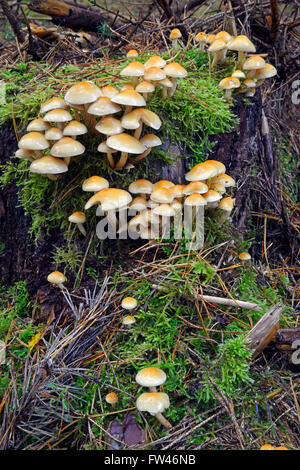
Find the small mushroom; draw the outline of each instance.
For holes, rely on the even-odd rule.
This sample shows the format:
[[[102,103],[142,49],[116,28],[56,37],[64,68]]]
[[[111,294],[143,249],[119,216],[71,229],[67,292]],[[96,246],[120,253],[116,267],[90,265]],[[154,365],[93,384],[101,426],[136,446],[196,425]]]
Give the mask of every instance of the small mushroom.
[[[84,213],[80,211],[76,211],[71,215],[68,217],[69,222],[77,224],[79,230],[85,237],[86,235],[86,231],[83,225],[86,221],[86,217]]]
[[[121,305],[123,309],[130,310],[130,311],[136,308],[137,306],[137,300],[132,297],[125,297],[122,301]]]
[[[158,392],[150,392],[148,393],[144,393],[139,396],[136,402],[136,404],[138,411],[147,411],[159,421],[162,425],[168,429],[172,429],[172,425],[170,423],[162,414],[169,406],[170,404],[168,395],[166,393]]]
[[[125,316],[122,320],[122,324],[129,329],[131,329],[131,327],[135,322],[136,324],[136,321],[134,317],[130,315]]]
[[[173,51],[177,50],[178,44],[178,39],[179,39],[183,36],[178,28],[174,28],[170,33],[169,38],[170,39],[172,43],[172,48],[175,50]]]
[[[247,252],[243,252],[239,254],[238,257],[242,262],[242,263],[244,266],[246,262],[251,260],[251,255]]]
[[[219,219],[218,223],[221,225],[225,222],[224,221],[228,219],[233,209],[235,200],[231,196],[224,198],[220,201],[218,205],[218,209],[221,209],[223,213],[222,214]]]
[[[115,392],[111,392],[107,394],[105,398],[105,401],[109,404],[114,408],[115,408],[118,402],[118,397],[116,393]]]
[[[232,92],[235,88],[239,88],[240,86],[240,82],[238,78],[231,76],[232,77],[227,77],[221,80],[219,84],[219,86],[220,88],[225,90],[225,97],[227,100],[229,102],[231,98]]]
[[[136,382],[140,385],[144,387],[148,387],[150,391],[151,392],[155,392],[157,391],[156,387],[157,387],[164,384],[167,378],[167,377],[165,373],[162,369],[155,367],[148,367],[140,370],[137,374],[135,378]]]
[[[167,76],[171,77],[171,82],[172,80],[173,85],[172,89],[170,89],[169,97],[173,96],[176,90],[177,84],[177,80],[180,78],[184,78],[187,76],[187,72],[180,64],[173,62],[172,62],[165,66],[163,70],[164,70]]]
[[[62,273],[58,271],[53,271],[48,275],[47,280],[52,284],[59,285],[57,286],[61,289],[64,289],[64,287],[63,283],[67,281],[67,280],[63,273]]]

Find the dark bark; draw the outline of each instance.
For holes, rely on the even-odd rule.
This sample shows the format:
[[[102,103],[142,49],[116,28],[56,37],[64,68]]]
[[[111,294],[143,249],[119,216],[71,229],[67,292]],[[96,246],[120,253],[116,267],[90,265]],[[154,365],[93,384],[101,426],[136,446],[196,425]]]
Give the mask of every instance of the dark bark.
[[[51,16],[53,23],[60,26],[68,27],[76,31],[82,29],[86,31],[99,32],[99,29],[103,23],[111,23],[114,19],[113,15],[100,13],[99,9],[86,6],[77,5],[55,0],[31,0],[28,6],[33,11]]]
[[[25,37],[20,27],[20,22],[18,18],[13,12],[7,1],[8,0],[0,0],[0,4],[2,8],[4,14],[8,20],[13,30],[15,35],[20,43],[24,42]]]

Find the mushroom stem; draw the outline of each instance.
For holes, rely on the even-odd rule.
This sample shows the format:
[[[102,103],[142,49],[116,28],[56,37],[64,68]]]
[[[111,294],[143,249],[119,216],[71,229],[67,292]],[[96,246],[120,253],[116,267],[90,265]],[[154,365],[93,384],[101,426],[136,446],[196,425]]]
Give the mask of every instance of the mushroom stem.
[[[228,100],[226,101],[230,101],[232,93],[232,89],[228,89],[230,90],[226,90],[225,93],[225,98]]]
[[[174,50],[175,51],[177,50],[178,46],[178,41],[179,40],[175,39],[173,40],[172,41],[172,47]]]
[[[38,158],[44,157],[43,156],[43,154],[41,150],[35,150],[33,151],[35,156]]]
[[[168,88],[164,86],[162,88],[162,95],[163,99],[166,99],[168,95]]]
[[[112,169],[113,168],[115,167],[115,163],[111,152],[107,152],[106,155],[108,161]]]
[[[143,124],[141,121],[139,124],[139,127],[135,130],[134,135],[134,139],[135,137],[138,141],[140,137],[142,132]]]
[[[128,105],[128,107],[127,105],[124,112],[124,116],[125,115],[132,111],[132,106]]]
[[[177,82],[176,78],[172,78],[171,80],[173,84],[173,85],[172,89],[171,87],[169,93],[169,97],[172,97],[174,94],[176,90],[177,86]]]
[[[238,53],[238,57],[237,68],[242,68],[243,62],[244,62],[245,52],[243,51],[239,51]]]
[[[57,181],[58,177],[58,175],[52,174],[45,174],[46,177],[49,177],[47,178],[53,181]]]
[[[106,216],[107,220],[111,226],[116,228],[117,226],[117,219],[115,211],[111,210],[107,211],[106,212]]]
[[[156,413],[158,414],[155,414],[155,416],[157,419],[165,428],[169,429],[173,428],[172,427],[171,423],[160,413]]]
[[[83,235],[84,236],[88,235],[87,234],[85,229],[82,223],[78,223],[77,225],[79,230]]]
[[[143,159],[150,154],[150,153],[152,149],[151,147],[150,147],[141,154],[136,157],[131,161],[136,162],[137,162]]]
[[[228,219],[231,213],[231,211],[223,211],[218,221],[218,224],[221,225]]]
[[[128,157],[128,153],[126,152],[121,152],[121,157],[119,161],[114,167],[119,169],[124,167],[127,161]]]
[[[67,166],[69,166],[71,159],[71,157],[66,157],[63,159]]]

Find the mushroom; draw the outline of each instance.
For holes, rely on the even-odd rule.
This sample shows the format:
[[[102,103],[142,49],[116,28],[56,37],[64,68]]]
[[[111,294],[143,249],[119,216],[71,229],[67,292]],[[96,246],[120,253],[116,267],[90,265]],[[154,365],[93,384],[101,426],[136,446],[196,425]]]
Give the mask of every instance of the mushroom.
[[[230,40],[227,44],[227,48],[230,50],[237,51],[238,53],[238,57],[237,68],[242,67],[244,61],[245,53],[246,52],[256,52],[256,49],[254,45],[247,36],[243,35],[238,35]]]
[[[165,373],[162,369],[155,367],[148,367],[140,370],[136,375],[135,379],[138,384],[144,387],[148,387],[151,393],[152,392],[157,392],[156,386],[157,387],[164,384],[167,378],[166,374]]]
[[[33,159],[34,153],[34,152],[30,150],[22,149],[18,149],[15,153],[15,157],[21,159],[25,159],[31,162],[35,161],[34,157]]]
[[[136,308],[137,306],[137,300],[132,297],[125,297],[122,301],[121,306],[126,310],[132,310]]]
[[[145,68],[143,64],[139,62],[135,61],[133,61],[123,69],[120,73],[121,76],[131,77],[135,86],[138,82],[138,77],[140,77],[144,75]]]
[[[247,252],[243,252],[239,254],[238,257],[242,262],[243,266],[247,261],[251,260],[251,255]]]
[[[126,55],[126,57],[132,59],[138,57],[138,52],[136,50],[132,49],[128,51]]]
[[[199,50],[202,51],[203,51],[205,46],[207,43],[207,34],[203,32],[199,32],[195,37],[195,41],[199,43]]]
[[[50,125],[45,121],[41,118],[37,118],[30,122],[26,129],[29,132],[35,131],[40,132],[47,131],[50,127]]]
[[[27,134],[26,134],[21,138],[18,144],[19,149],[29,150],[33,151],[33,152],[37,157],[41,157],[43,155],[41,151],[49,148],[49,143],[45,137],[44,135],[39,132],[34,131]]]
[[[256,85],[258,86],[262,84],[266,78],[270,78],[276,75],[277,74],[277,70],[274,66],[270,64],[266,64],[264,68],[256,70],[254,77],[257,81],[257,83]]]
[[[118,402],[118,397],[116,393],[115,392],[111,392],[107,394],[105,398],[105,401],[109,404],[114,408],[115,408]]]
[[[159,421],[162,425],[168,429],[172,428],[172,426],[166,418],[161,414],[170,406],[168,394],[160,392],[150,392],[148,393],[144,393],[139,396],[136,402],[136,404],[138,411],[147,411]]]
[[[58,108],[60,109],[55,109],[48,112],[44,117],[44,121],[48,122],[55,123],[58,128],[63,129],[63,123],[67,122],[72,121],[72,117],[70,113],[70,112],[65,109],[62,109]]]
[[[85,180],[84,181],[82,185],[82,190],[86,192],[98,192],[109,187],[109,183],[105,178],[101,177],[95,175]]]
[[[114,159],[112,155],[113,153],[117,153],[117,150],[115,150],[107,146],[106,142],[101,142],[97,148],[97,150],[101,153],[105,153],[106,155],[106,157],[112,169],[113,168],[115,167],[115,164]]]
[[[192,181],[192,182],[185,186],[182,191],[183,195],[187,196],[192,194],[193,193],[205,194],[208,190],[208,186],[204,183],[200,181]]]
[[[55,97],[48,100],[44,103],[41,106],[40,111],[41,113],[45,113],[52,110],[57,109],[66,109],[69,107],[68,105],[63,98],[57,97]]]
[[[108,136],[114,135],[122,133],[124,129],[123,128],[121,124],[121,121],[110,116],[105,116],[96,124],[95,128],[98,132]]]
[[[88,131],[87,127],[82,123],[76,120],[72,120],[67,124],[63,130],[63,135],[71,137],[72,137],[75,141],[77,136],[86,134]]]
[[[164,78],[166,79],[160,80],[156,83],[161,86],[162,86],[162,96],[165,100],[168,96],[168,90],[172,88],[173,88],[173,83],[168,78]]]
[[[130,315],[125,316],[122,320],[122,324],[129,329],[130,329],[133,324],[137,322],[136,321],[134,317]]]
[[[171,40],[172,44],[172,48],[175,50],[177,50],[178,43],[178,39],[179,39],[183,36],[178,28],[174,28],[170,33],[169,38]]]
[[[223,212],[220,218],[219,219],[219,225],[221,225],[225,222],[224,221],[228,219],[233,209],[235,200],[231,196],[224,198],[220,201],[218,205],[218,209],[221,209]]]
[[[138,196],[133,199],[129,207],[131,211],[136,211],[134,212],[139,213],[145,210],[147,210],[147,201],[144,197],[140,196]]]
[[[134,163],[139,161],[143,159],[149,155],[153,147],[160,146],[162,143],[160,139],[160,138],[153,134],[146,134],[141,138],[139,142],[145,146],[146,150],[132,160]]]
[[[209,46],[208,51],[213,57],[213,60],[211,64],[211,68],[214,68],[217,64],[224,56],[226,52],[226,43],[224,40],[220,39],[215,39],[215,41]]]
[[[139,194],[145,199],[147,198],[147,194],[151,194],[153,190],[153,184],[149,181],[145,179],[140,179],[133,182],[130,184],[128,189],[130,193],[135,194]]]
[[[138,84],[135,89],[137,92],[142,94],[146,102],[149,98],[150,94],[155,90],[155,88],[153,84],[145,80],[144,80]]]
[[[235,186],[235,180],[230,176],[224,173],[220,173],[211,179],[211,183],[219,183],[223,185],[226,188]]]
[[[86,235],[86,231],[83,225],[86,221],[86,217],[84,213],[79,211],[77,211],[68,217],[69,222],[77,224],[79,230],[85,237]]]
[[[153,185],[153,190],[155,189],[162,188],[171,189],[175,186],[174,183],[168,180],[160,180]]]
[[[171,77],[171,80],[173,84],[173,88],[171,89],[170,90],[169,97],[172,97],[176,91],[177,83],[178,78],[184,78],[187,76],[187,72],[180,64],[173,62],[172,62],[165,66],[163,70],[164,70],[167,76]]]
[[[68,165],[70,161],[71,157],[77,156],[83,154],[85,151],[85,147],[79,142],[70,137],[63,137],[52,146],[50,150],[50,154],[55,157],[60,158],[64,158],[65,163]]]
[[[240,86],[240,82],[238,78],[232,76],[224,78],[220,81],[219,86],[220,88],[225,90],[225,97],[229,103],[229,101],[230,101],[233,89],[241,87]]]
[[[154,189],[150,196],[150,199],[155,202],[162,204],[163,203],[167,203],[167,204],[172,202],[174,198],[172,192],[168,189],[163,187],[159,187],[155,189]]]
[[[109,85],[102,87],[101,90],[103,97],[107,97],[111,99],[114,96],[120,92],[116,89],[116,88]]]
[[[126,106],[124,114],[125,115],[131,111],[133,106],[138,107],[145,106],[146,102],[144,98],[141,94],[134,90],[129,90],[129,89],[121,92],[114,96],[111,100],[114,103],[120,104]]]
[[[261,56],[257,55],[253,55],[249,57],[248,57],[243,64],[243,70],[245,70],[248,72],[247,75],[247,79],[253,78],[255,76],[256,70],[264,68],[266,64],[265,61]]]
[[[59,285],[57,286],[61,289],[64,289],[64,287],[63,283],[67,281],[67,280],[63,273],[62,273],[58,271],[52,271],[47,277],[48,282],[49,282],[52,284]]]
[[[104,211],[108,221],[111,226],[114,227],[116,226],[116,216],[115,212],[121,209],[125,209],[132,200],[132,196],[126,191],[121,189],[115,188],[106,188],[96,193],[89,199],[85,205],[85,211],[91,207],[96,204],[100,204],[103,211]]]
[[[241,70],[240,69],[236,69],[232,74],[232,78],[233,77],[240,79],[245,79],[246,77],[245,73]]]
[[[119,112],[123,109],[115,103],[112,102],[110,98],[106,97],[100,97],[93,103],[87,108],[87,112],[89,115],[93,115],[91,118],[93,127],[97,126],[96,125],[96,122],[94,116],[108,116]]]
[[[58,174],[63,173],[68,171],[68,167],[64,161],[58,158],[53,157],[48,155],[35,160],[32,162],[29,168],[30,172],[40,174],[47,176],[50,180],[56,180]]]
[[[144,77],[144,79],[150,82],[154,82],[154,85],[162,80],[166,78],[166,72],[162,69],[158,67],[153,66],[145,70]]]
[[[168,63],[161,57],[156,55],[151,57],[146,61],[144,65],[145,69],[146,70],[152,67],[163,68]]]
[[[60,140],[63,136],[62,130],[57,127],[50,127],[45,133],[45,138],[50,141],[55,141]]]
[[[219,171],[217,167],[212,163],[211,163],[207,161],[198,164],[193,167],[185,176],[186,180],[189,181],[201,181],[208,180],[218,175]]]
[[[96,101],[102,94],[100,88],[91,81],[84,81],[78,83],[74,85],[66,92],[65,97],[65,101],[73,107],[77,109],[80,109],[87,124],[90,124],[90,118],[87,113],[89,108],[90,104]]]
[[[222,198],[222,195],[218,192],[212,189],[210,189],[205,193],[203,195],[207,203],[206,209],[212,209],[217,207],[218,203]]]
[[[119,169],[124,167],[127,161],[128,154],[139,154],[143,153],[146,149],[146,147],[131,135],[125,133],[121,133],[113,136],[110,136],[107,140],[107,145],[113,149],[117,150],[121,152],[121,157],[119,161],[115,167]]]

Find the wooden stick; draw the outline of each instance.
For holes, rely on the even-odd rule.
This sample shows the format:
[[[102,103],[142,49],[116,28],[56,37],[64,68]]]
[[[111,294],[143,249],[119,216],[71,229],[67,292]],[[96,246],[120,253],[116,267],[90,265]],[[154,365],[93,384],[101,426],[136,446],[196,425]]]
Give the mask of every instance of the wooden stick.
[[[275,335],[279,328],[280,317],[283,310],[282,306],[277,305],[264,314],[260,320],[258,321],[245,338],[245,341],[249,340],[248,347],[254,350],[252,357],[252,360],[274,339]]]

